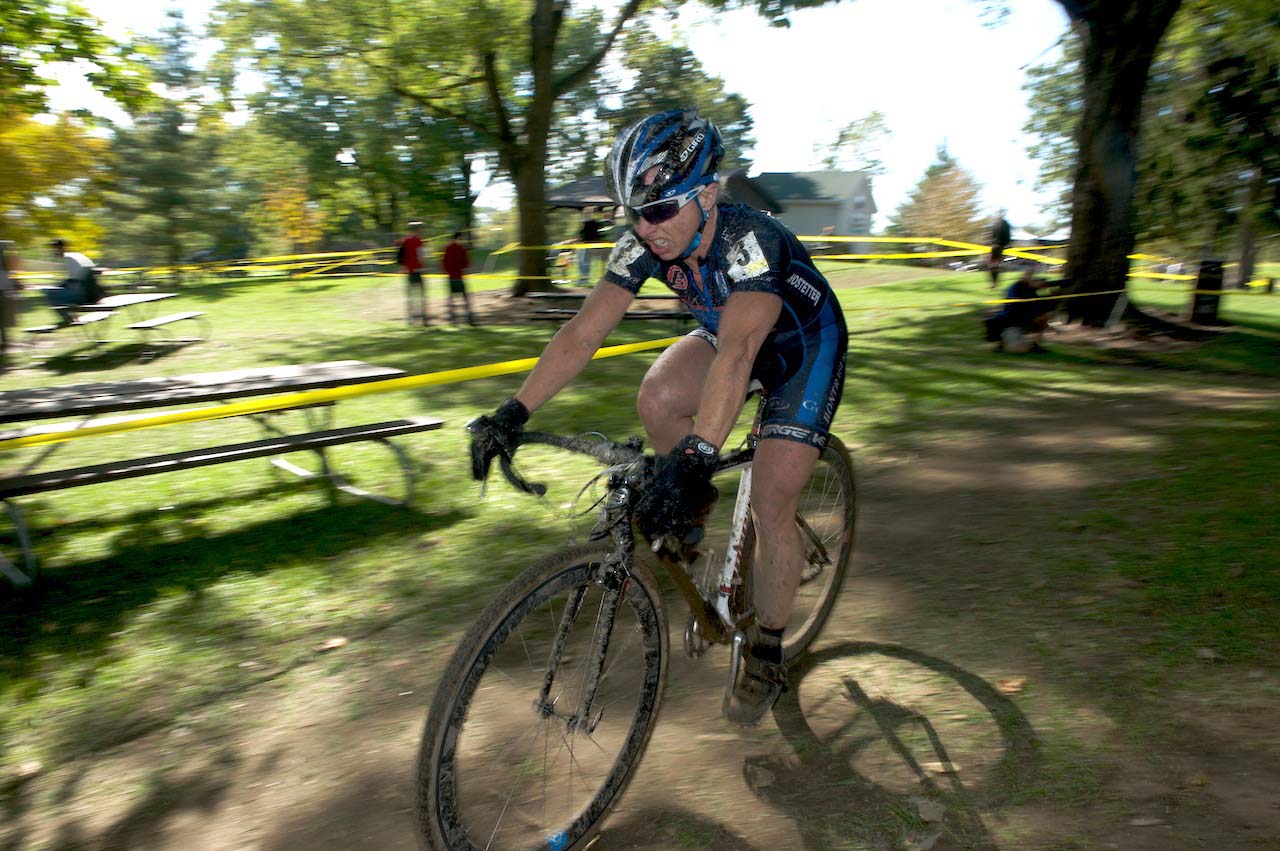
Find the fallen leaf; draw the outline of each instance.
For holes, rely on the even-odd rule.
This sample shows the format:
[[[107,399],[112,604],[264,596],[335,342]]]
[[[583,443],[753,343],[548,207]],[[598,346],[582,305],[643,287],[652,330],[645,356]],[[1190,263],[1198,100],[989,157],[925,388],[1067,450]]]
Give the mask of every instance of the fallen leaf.
[[[1129,824],[1133,826],[1143,827],[1150,826],[1157,826],[1162,825],[1165,823],[1162,819],[1146,817],[1141,817],[1130,820]]]
[[[1239,566],[1232,569],[1229,573],[1230,578],[1239,578],[1243,576],[1245,572],[1245,568],[1243,566]]]
[[[1022,691],[1026,681],[1026,677],[1013,677],[999,680],[997,684],[998,691],[1007,695],[1017,694]]]
[[[1184,779],[1184,786],[1196,786],[1200,787],[1207,786],[1210,781],[1209,777],[1203,772],[1195,772]]]
[[[940,831],[935,831],[925,836],[916,836],[909,839],[910,845],[916,851],[931,851],[943,833]]]
[[[775,781],[775,775],[769,770],[759,766],[750,764],[746,766],[745,772],[747,776],[748,785],[753,789],[766,788],[772,785]]]
[[[349,644],[349,639],[345,637],[332,637],[323,642],[317,649],[321,652],[325,652],[341,648]]]
[[[940,774],[958,774],[961,768],[956,764],[952,762],[926,762],[921,764],[921,768],[931,773]]]

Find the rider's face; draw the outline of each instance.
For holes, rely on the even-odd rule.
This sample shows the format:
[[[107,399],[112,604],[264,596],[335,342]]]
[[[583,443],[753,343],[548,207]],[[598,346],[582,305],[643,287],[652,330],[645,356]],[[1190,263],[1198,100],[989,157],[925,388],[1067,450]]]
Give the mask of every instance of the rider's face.
[[[691,242],[701,223],[702,210],[706,204],[714,202],[707,199],[712,192],[705,190],[691,202],[684,205],[674,217],[658,224],[652,223],[643,218],[637,218],[633,228],[640,239],[645,242],[653,253],[662,260],[669,261],[676,259]],[[656,176],[658,170],[656,166],[645,175],[645,185],[651,184]]]

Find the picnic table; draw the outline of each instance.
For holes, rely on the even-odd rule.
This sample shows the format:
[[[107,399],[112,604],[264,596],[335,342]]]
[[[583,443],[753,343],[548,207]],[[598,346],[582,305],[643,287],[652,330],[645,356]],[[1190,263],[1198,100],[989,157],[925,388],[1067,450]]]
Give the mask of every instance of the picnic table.
[[[635,300],[648,300],[677,301],[676,305],[670,309],[645,309],[629,310],[623,315],[625,320],[645,319],[671,319],[682,325],[692,321],[691,314],[678,302],[678,298],[675,294],[647,293],[634,296]],[[527,294],[530,299],[557,302],[583,302],[589,293],[568,291],[566,292],[534,292]],[[549,307],[534,310],[531,314],[533,319],[556,320],[566,320],[577,314],[578,307]]]
[[[157,303],[179,296],[172,292],[147,292],[143,293],[124,293],[106,296],[92,303],[78,305],[70,309],[75,318],[70,325],[50,324],[26,328],[27,333],[49,334],[65,327],[79,328],[93,342],[105,342],[102,338],[102,329],[108,320],[120,313],[125,316],[129,329],[139,332],[144,338],[150,338],[151,333],[175,323],[197,320],[201,323],[206,323],[204,311],[181,311],[161,316],[154,315]],[[173,342],[196,342],[201,338],[189,337]]]
[[[25,570],[0,553],[0,572],[19,585],[31,585],[36,565],[29,529],[15,500],[21,497],[63,489],[305,450],[317,453],[321,471],[309,471],[275,456],[270,463],[305,478],[322,478],[341,491],[391,504],[405,504],[413,494],[414,473],[408,457],[389,438],[438,428],[444,423],[437,418],[417,417],[339,428],[332,427],[334,401],[306,402],[262,413],[246,413],[267,435],[260,440],[64,469],[41,469],[61,444],[50,444],[37,458],[12,473],[0,466],[0,497],[17,531]],[[35,424],[0,431],[0,441],[123,423],[154,415],[129,412],[182,405],[235,400],[268,395],[323,389],[390,379],[404,374],[402,370],[350,360],[118,381],[78,384],[0,392],[0,425],[59,419],[65,422]],[[405,480],[404,499],[391,499],[357,488],[333,470],[325,453],[325,448],[361,441],[379,441],[394,453]],[[302,433],[288,433],[278,426],[279,414],[287,410],[302,411],[308,429]],[[8,461],[0,450],[0,462]],[[111,413],[124,416],[99,417]]]

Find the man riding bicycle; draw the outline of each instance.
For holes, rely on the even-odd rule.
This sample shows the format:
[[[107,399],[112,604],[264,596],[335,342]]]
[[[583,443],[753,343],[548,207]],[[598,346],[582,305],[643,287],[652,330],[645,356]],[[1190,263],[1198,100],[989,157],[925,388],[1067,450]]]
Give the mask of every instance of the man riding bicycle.
[[[663,352],[648,371],[638,391],[637,410],[657,457],[654,480],[637,507],[638,528],[651,539],[670,533],[681,539],[700,522],[717,494],[710,480],[723,444],[735,424],[752,379],[764,386],[760,440],[754,456],[751,507],[757,538],[757,623],[741,680],[725,713],[732,723],[755,726],[770,709],[787,681],[781,639],[803,568],[803,547],[795,519],[801,491],[813,470],[841,397],[848,338],[839,303],[798,239],[774,218],[741,204],[719,203],[718,166],[725,151],[716,125],[689,108],[653,114],[620,132],[605,163],[609,194],[625,211],[632,229],[617,240],[604,274],[576,316],[559,330],[516,395],[471,425],[473,470],[479,479],[494,456],[511,454],[530,415],[578,375],[621,320],[641,285],[650,277],[666,282],[701,325]]]

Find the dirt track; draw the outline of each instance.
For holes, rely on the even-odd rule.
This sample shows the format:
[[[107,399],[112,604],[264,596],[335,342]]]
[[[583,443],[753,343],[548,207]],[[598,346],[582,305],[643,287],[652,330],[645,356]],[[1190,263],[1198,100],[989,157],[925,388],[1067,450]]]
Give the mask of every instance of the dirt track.
[[[740,734],[717,718],[723,655],[690,662],[677,655],[682,617],[672,614],[673,663],[667,697],[653,742],[630,789],[596,845],[596,851],[627,849],[1117,849],[1273,849],[1280,830],[1279,681],[1274,671],[1236,672],[1220,683],[1189,659],[1183,694],[1149,698],[1164,724],[1157,735],[1129,730],[1097,683],[1137,678],[1131,648],[1144,637],[1130,627],[1082,617],[1109,596],[1134,593],[1121,578],[1098,573],[1071,585],[1042,571],[1039,557],[1061,524],[1028,519],[1027,502],[1035,497],[1038,517],[1070,517],[1085,510],[1085,490],[1142,474],[1125,450],[1135,434],[1158,436],[1183,409],[1280,402],[1274,391],[1236,390],[1141,400],[1104,409],[1072,398],[1040,401],[1032,411],[983,410],[988,429],[971,439],[932,444],[910,455],[860,464],[859,540],[853,576],[801,682],[759,730]],[[423,646],[421,616],[339,650],[346,665],[331,672],[325,657],[118,750],[47,770],[8,791],[0,848],[348,851],[413,849],[411,766],[426,705],[449,648]]]

